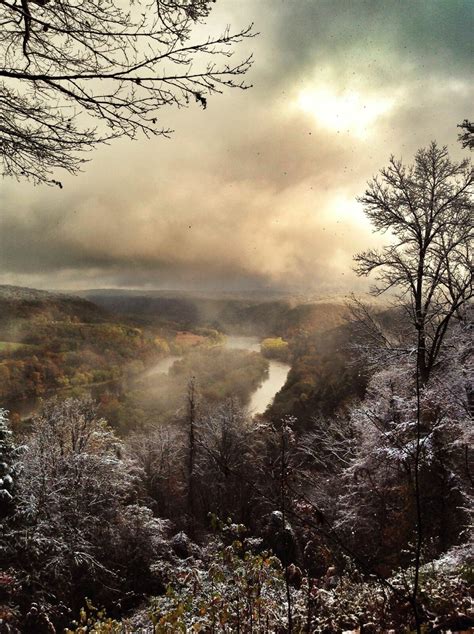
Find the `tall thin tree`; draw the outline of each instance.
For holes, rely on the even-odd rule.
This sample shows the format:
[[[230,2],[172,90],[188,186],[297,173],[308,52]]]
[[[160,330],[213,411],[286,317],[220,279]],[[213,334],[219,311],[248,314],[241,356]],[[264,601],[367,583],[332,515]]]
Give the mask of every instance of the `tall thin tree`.
[[[364,210],[377,232],[390,234],[391,242],[380,250],[370,250],[356,256],[356,272],[365,277],[376,270],[378,277],[372,292],[378,294],[393,290],[397,292],[400,303],[406,307],[416,336],[415,352],[416,356],[416,413],[414,446],[413,483],[416,514],[414,576],[411,597],[417,632],[421,632],[421,617],[419,607],[419,580],[423,542],[422,493],[420,486],[420,472],[424,435],[430,431],[423,428],[421,405],[421,394],[438,362],[450,324],[455,319],[463,319],[466,307],[473,297],[471,258],[472,240],[474,235],[472,194],[474,175],[470,162],[466,159],[459,163],[451,161],[446,147],[440,148],[434,141],[429,147],[418,151],[413,165],[407,167],[391,156],[389,166],[370,182],[364,194],[359,200],[364,206]]]

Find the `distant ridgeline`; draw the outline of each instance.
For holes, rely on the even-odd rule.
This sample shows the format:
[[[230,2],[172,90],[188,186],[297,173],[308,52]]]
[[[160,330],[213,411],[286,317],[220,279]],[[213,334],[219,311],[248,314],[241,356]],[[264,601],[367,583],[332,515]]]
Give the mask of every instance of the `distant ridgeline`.
[[[213,326],[225,332],[256,335],[264,337],[279,336],[287,338],[303,328],[312,331],[332,328],[342,323],[346,310],[342,300],[335,301],[327,300],[310,302],[306,300],[283,296],[276,299],[271,295],[259,298],[252,294],[231,294],[211,296],[181,292],[157,291],[90,290],[81,292],[80,295],[111,312],[121,314],[135,319],[139,322],[168,321],[187,327],[200,325]]]
[[[0,285],[0,326],[3,334],[13,320],[63,321],[69,318],[89,322],[98,322],[107,320],[107,313],[97,305],[81,297],[9,285]]]
[[[0,286],[0,405],[7,406],[15,413],[15,401],[27,398],[45,396],[57,390],[110,380],[122,376],[125,367],[131,371],[143,368],[147,355],[155,352],[154,340],[139,329],[127,324],[117,322],[102,308],[82,298],[54,293],[10,286]]]

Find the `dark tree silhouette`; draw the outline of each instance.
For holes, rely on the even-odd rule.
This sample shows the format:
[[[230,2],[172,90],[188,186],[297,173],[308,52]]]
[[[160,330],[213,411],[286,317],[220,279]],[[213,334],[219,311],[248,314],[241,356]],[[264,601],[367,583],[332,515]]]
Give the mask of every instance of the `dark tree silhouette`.
[[[194,376],[188,381],[187,400],[187,418],[188,450],[187,479],[187,508],[189,515],[189,523],[188,530],[190,535],[194,537],[195,527],[195,518],[196,510],[195,501],[196,489],[195,485],[196,439],[196,413],[197,403],[196,382]]]
[[[457,126],[463,131],[459,134],[458,138],[461,143],[463,148],[474,149],[474,123],[466,119],[462,123]]]
[[[399,290],[403,304],[408,303],[410,320],[417,333],[417,352],[421,384],[426,383],[439,355],[451,319],[462,316],[463,309],[472,297],[471,247],[474,231],[472,216],[472,192],[474,173],[468,159],[456,164],[450,161],[446,147],[440,148],[433,142],[428,148],[419,150],[413,165],[406,167],[392,156],[388,167],[370,182],[365,193],[359,200],[364,206],[364,211],[378,233],[390,233],[392,241],[381,250],[371,250],[355,256],[357,274],[365,276],[377,271],[379,280],[373,291],[376,295],[391,290]]]
[[[193,39],[193,28],[207,18],[212,4],[210,0],[139,0],[124,4],[116,0],[84,0],[80,2],[45,0],[0,0],[0,158],[4,175],[61,185],[51,177],[57,167],[75,174],[85,159],[84,153],[101,143],[123,136],[135,138],[137,134],[168,136],[172,131],[158,122],[158,111],[165,106],[184,107],[191,101],[205,108],[208,96],[227,87],[248,87],[241,81],[252,62],[251,56],[234,63],[229,60],[237,43],[253,35],[251,26],[233,33],[228,27],[219,35]]]
[[[421,633],[421,615],[419,603],[419,583],[424,531],[420,471],[425,433],[421,405],[422,388],[427,384],[440,355],[451,320],[463,317],[463,310],[472,297],[471,245],[474,233],[472,195],[474,175],[470,162],[453,163],[449,158],[447,148],[440,148],[433,142],[428,148],[419,150],[412,166],[407,167],[392,157],[389,166],[370,182],[365,194],[358,200],[363,203],[365,212],[378,232],[391,234],[391,243],[380,251],[370,250],[356,256],[356,270],[359,275],[368,275],[373,271],[378,271],[378,285],[372,290],[377,294],[393,289],[399,290],[402,304],[408,304],[410,320],[416,334],[416,416],[414,448],[413,485],[416,510],[416,532],[413,588],[410,599],[413,609],[417,632]]]

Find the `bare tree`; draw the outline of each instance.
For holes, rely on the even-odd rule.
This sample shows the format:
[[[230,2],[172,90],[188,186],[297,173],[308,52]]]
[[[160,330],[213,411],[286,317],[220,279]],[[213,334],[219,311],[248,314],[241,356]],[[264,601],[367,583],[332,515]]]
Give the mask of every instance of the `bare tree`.
[[[97,145],[122,136],[133,138],[139,133],[149,136],[170,134],[172,130],[158,123],[158,110],[166,106],[182,107],[194,100],[205,109],[208,96],[227,87],[248,87],[240,80],[252,63],[251,55],[234,63],[229,61],[236,44],[253,35],[251,26],[233,33],[228,26],[223,33],[196,41],[192,39],[193,27],[208,18],[212,0],[136,0],[127,4],[116,0],[84,0],[80,2],[44,0],[0,0],[0,154],[4,174],[62,185],[51,177],[57,167],[75,174],[85,159],[83,153]]]
[[[345,416],[323,417],[319,416],[313,418],[311,431],[302,436],[299,442],[298,450],[301,454],[301,460],[302,466],[307,465],[313,470],[323,473],[326,478],[333,473],[340,474],[340,471],[350,465],[356,442],[355,431],[351,422]]]
[[[399,307],[395,310],[373,306],[352,294],[346,303],[347,311],[346,317],[351,335],[351,342],[350,349],[355,353],[350,356],[350,363],[358,367],[360,372],[368,375],[386,363],[405,356],[411,354],[413,334],[410,325],[407,325],[403,309]]]
[[[127,439],[128,448],[131,456],[137,463],[141,470],[146,504],[162,517],[174,517],[183,511],[181,504],[185,485],[184,478],[184,464],[186,456],[186,435],[177,425],[169,424],[161,424],[137,433]]]
[[[364,277],[374,271],[378,272],[378,282],[372,291],[377,294],[398,289],[402,303],[408,303],[410,319],[417,333],[417,359],[421,384],[426,383],[437,361],[451,319],[462,317],[463,309],[472,297],[471,244],[473,236],[472,195],[474,174],[469,160],[456,163],[450,161],[446,147],[440,148],[433,142],[428,148],[419,150],[412,165],[407,167],[392,156],[388,167],[370,182],[365,193],[359,200],[364,206],[364,211],[378,232],[392,234],[392,242],[379,251],[372,250],[356,255],[356,272]]]
[[[205,511],[215,513],[221,518],[231,517],[233,521],[248,523],[255,517],[259,501],[257,486],[259,471],[264,455],[264,427],[253,421],[246,410],[231,399],[212,408],[200,417],[197,438],[198,455],[196,469],[199,480],[199,490],[201,503]]]
[[[378,284],[373,290],[377,295],[392,289],[400,291],[400,300],[408,306],[410,320],[416,332],[416,407],[414,436],[413,492],[416,510],[415,570],[411,597],[417,632],[421,632],[421,618],[418,599],[421,559],[424,536],[420,474],[424,442],[429,430],[423,420],[422,403],[422,390],[428,383],[432,371],[436,365],[451,322],[455,318],[462,319],[465,307],[472,297],[471,243],[473,238],[472,193],[474,174],[468,159],[458,163],[450,161],[446,147],[440,148],[433,142],[428,148],[419,150],[412,166],[406,167],[392,156],[389,166],[370,182],[365,194],[358,200],[363,203],[365,212],[378,232],[390,232],[393,241],[380,251],[370,250],[356,256],[356,270],[359,275],[368,275],[374,271],[378,271]]]

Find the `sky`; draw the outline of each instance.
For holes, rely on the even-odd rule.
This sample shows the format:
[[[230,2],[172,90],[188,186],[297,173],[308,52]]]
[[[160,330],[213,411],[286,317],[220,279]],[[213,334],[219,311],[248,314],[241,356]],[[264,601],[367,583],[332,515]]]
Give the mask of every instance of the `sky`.
[[[362,288],[351,269],[353,254],[379,243],[355,198],[363,193],[366,182],[384,166],[392,153],[410,163],[416,150],[434,140],[447,145],[454,160],[467,156],[457,141],[457,123],[472,116],[472,40],[474,4],[468,0],[218,0],[208,22],[196,35],[219,32],[229,23],[235,30],[253,22],[259,35],[237,47],[235,55],[243,57],[253,51],[255,62],[247,78],[253,88],[210,97],[206,111],[192,103],[188,109],[160,111],[160,123],[176,130],[170,139],[121,140],[95,150],[83,172],[73,178],[59,173],[64,189],[0,180],[0,283],[55,289],[126,288],[207,290],[286,289],[336,292]]]

